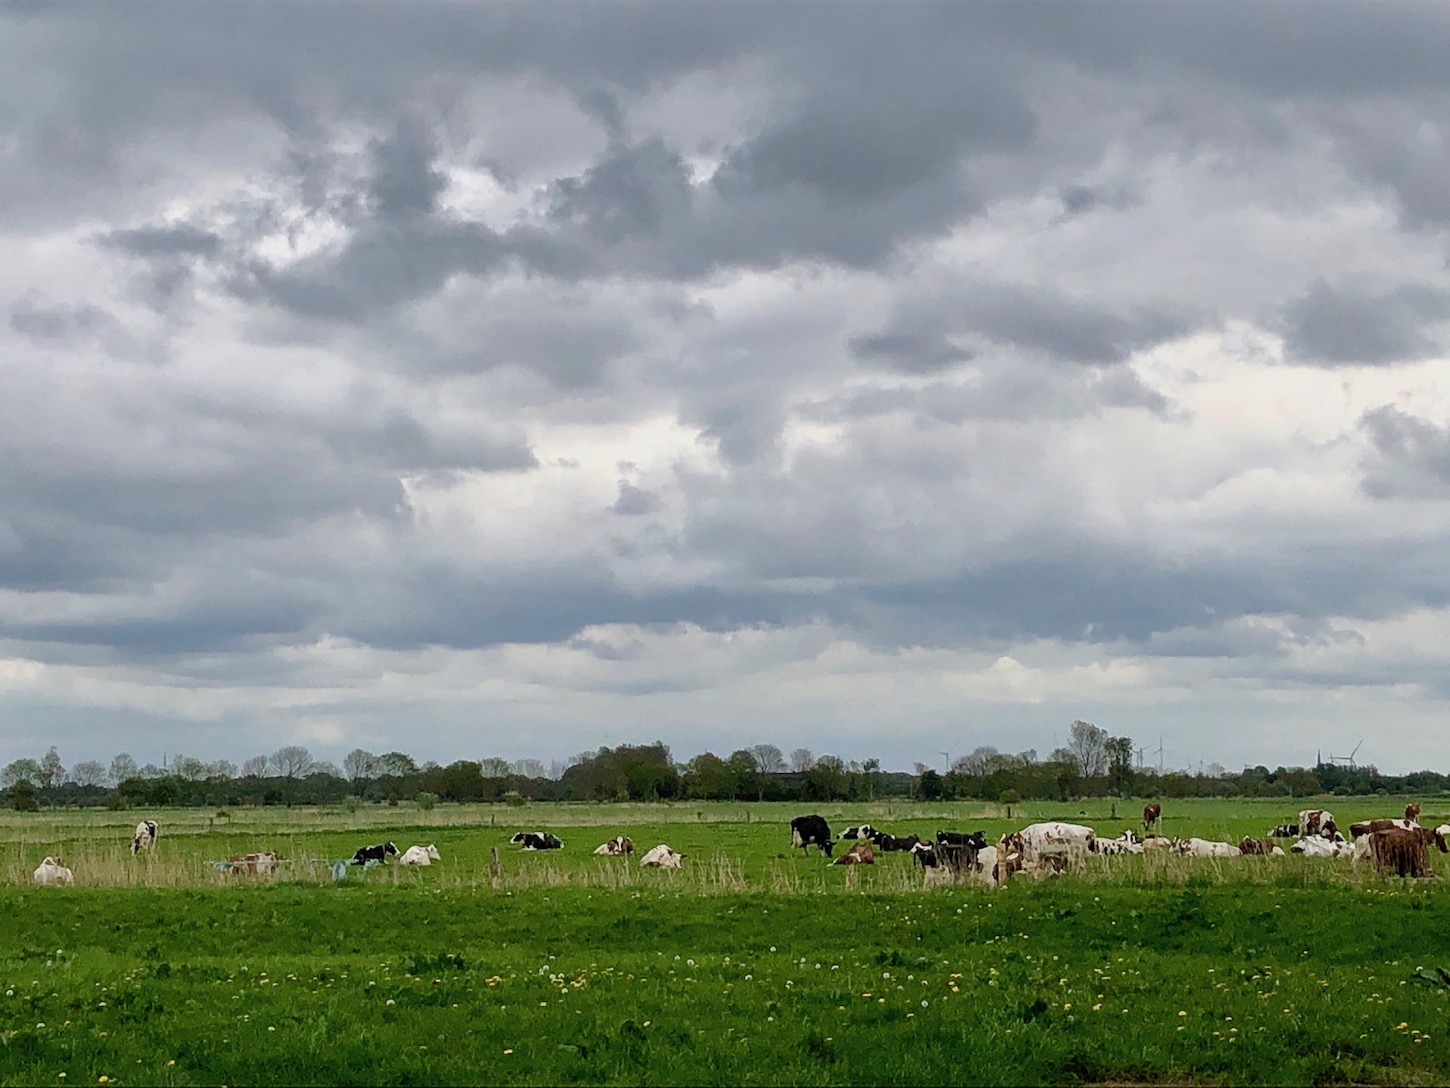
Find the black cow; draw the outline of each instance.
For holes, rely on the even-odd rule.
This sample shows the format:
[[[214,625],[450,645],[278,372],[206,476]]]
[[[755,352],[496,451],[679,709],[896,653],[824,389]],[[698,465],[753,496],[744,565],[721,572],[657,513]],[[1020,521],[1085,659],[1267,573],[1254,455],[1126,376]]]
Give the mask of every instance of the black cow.
[[[817,845],[827,857],[831,857],[833,846],[830,829],[824,818],[818,815],[809,815],[795,818],[791,821],[792,847],[801,847],[806,854],[810,845]]]
[[[546,850],[562,848],[563,842],[551,833],[539,832],[518,832],[511,838],[510,843],[521,845],[523,850]]]
[[[370,860],[381,862],[392,856],[396,856],[399,852],[393,842],[389,841],[383,844],[372,845],[359,848],[352,859],[352,864],[363,865]]]
[[[942,867],[955,872],[962,872],[976,869],[979,847],[973,842],[952,843],[948,842],[927,843],[923,841],[912,848],[913,860],[924,869]],[[965,840],[973,836],[963,836]]]
[[[936,843],[940,846],[953,846],[968,847],[975,851],[985,849],[988,844],[984,834],[980,829],[969,834],[955,832],[939,831],[936,836]]]
[[[862,839],[875,841],[878,833],[869,823],[857,826],[849,827],[842,831],[838,837],[842,840],[851,840]]]
[[[884,834],[879,839],[873,840],[883,852],[900,851],[909,851],[914,849],[916,845],[922,841],[916,834],[900,837]]]

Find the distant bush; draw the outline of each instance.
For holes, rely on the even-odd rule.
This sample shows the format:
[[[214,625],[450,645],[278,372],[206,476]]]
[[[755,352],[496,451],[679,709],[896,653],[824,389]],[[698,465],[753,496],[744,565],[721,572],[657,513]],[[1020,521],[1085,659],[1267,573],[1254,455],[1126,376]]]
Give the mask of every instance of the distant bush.
[[[349,813],[356,813],[362,804],[361,799],[355,795],[349,795],[342,800],[342,807]]]
[[[1020,804],[1021,800],[1019,792],[1014,789],[1009,788],[1001,791],[998,798],[999,802],[1006,805]]]
[[[436,805],[439,799],[437,794],[426,791],[420,791],[415,798],[415,803],[418,808],[424,811],[432,810]]]
[[[506,804],[511,807],[522,807],[527,804],[527,799],[522,796],[518,791],[508,791],[503,795],[503,799]]]
[[[131,808],[131,803],[130,798],[125,794],[119,791],[113,791],[106,799],[104,803],[106,808],[113,811],[121,811]]]

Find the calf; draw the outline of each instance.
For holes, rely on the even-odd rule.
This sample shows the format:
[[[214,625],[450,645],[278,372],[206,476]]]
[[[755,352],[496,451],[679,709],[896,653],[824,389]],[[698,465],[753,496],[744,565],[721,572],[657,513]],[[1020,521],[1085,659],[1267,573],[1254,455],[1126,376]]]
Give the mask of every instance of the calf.
[[[795,818],[791,822],[791,846],[801,848],[807,855],[809,846],[815,845],[823,851],[827,857],[831,857],[833,847],[830,830],[824,818],[818,815],[808,815]]]
[[[563,842],[551,833],[541,832],[520,832],[511,837],[510,843],[521,845],[523,850],[528,851],[558,849],[562,848]]]
[[[279,854],[272,852],[256,852],[239,855],[232,855],[228,857],[228,872],[236,874],[248,874],[267,873],[272,871],[282,859]]]
[[[417,844],[411,846],[399,856],[398,864],[409,865],[428,866],[434,861],[441,860],[440,854],[435,845],[431,844],[425,847]]]
[[[365,846],[357,850],[352,860],[352,864],[359,865],[365,865],[368,861],[383,862],[389,857],[398,856],[398,851],[394,843],[390,841],[382,844]]]
[[[686,856],[673,851],[667,844],[660,844],[646,852],[640,863],[642,867],[650,867],[678,869],[682,867],[682,861]]]
[[[46,856],[33,874],[33,882],[38,885],[64,885],[68,886],[73,884],[73,875],[72,870],[64,866],[56,857]]]
[[[1144,805],[1142,822],[1145,832],[1159,826],[1161,822],[1161,805],[1155,801]]]
[[[136,827],[131,846],[133,856],[143,851],[150,851],[154,846],[158,832],[158,826],[156,822],[151,820],[141,820]]]
[[[843,840],[869,840],[875,838],[875,830],[869,823],[857,826],[848,827],[839,834],[838,839]]]
[[[831,864],[836,865],[865,864],[874,864],[874,855],[871,844],[867,842],[858,842],[853,845],[840,857],[835,859]]]
[[[1370,837],[1371,852],[1377,870],[1383,875],[1395,875],[1403,877],[1426,877],[1435,876],[1427,861],[1427,846],[1433,843],[1442,853],[1447,851],[1446,839],[1439,831],[1416,827],[1409,829],[1396,828],[1372,833]]]
[[[596,848],[593,854],[601,856],[626,856],[632,854],[634,850],[634,845],[628,837],[620,835],[607,841]]]

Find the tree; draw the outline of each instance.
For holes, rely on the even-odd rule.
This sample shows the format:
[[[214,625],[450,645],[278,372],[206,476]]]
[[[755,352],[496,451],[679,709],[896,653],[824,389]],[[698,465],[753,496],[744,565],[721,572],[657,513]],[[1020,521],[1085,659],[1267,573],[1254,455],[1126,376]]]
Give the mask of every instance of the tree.
[[[1091,723],[1081,720],[1075,720],[1070,727],[1070,739],[1067,747],[1072,754],[1081,774],[1087,777],[1099,777],[1106,773],[1107,759],[1106,747],[1109,737],[1105,730]]]
[[[933,801],[942,799],[944,789],[941,774],[927,766],[924,771],[920,774],[919,785],[920,798],[925,801]]]
[[[108,780],[112,786],[119,786],[121,782],[136,776],[139,770],[136,760],[128,752],[121,752],[112,759],[108,772]]]
[[[696,756],[687,764],[684,776],[687,793],[692,798],[725,800],[734,799],[737,785],[736,775],[731,765],[709,751]]]
[[[780,748],[772,744],[760,744],[752,746],[749,750],[759,771],[765,774],[776,774],[784,772],[787,768],[786,760]]]
[[[994,746],[984,745],[976,748],[966,755],[960,757],[953,763],[952,772],[974,778],[984,778],[992,772],[995,762],[1001,755]]]
[[[1110,788],[1121,794],[1128,794],[1134,777],[1132,764],[1134,749],[1132,738],[1126,737],[1114,737],[1107,740],[1106,747]]]
[[[266,775],[269,765],[268,758],[263,755],[258,755],[249,758],[242,763],[241,771],[242,777],[262,777]]]
[[[360,748],[355,748],[344,757],[342,769],[348,780],[353,783],[356,792],[361,794],[369,781],[377,776],[380,766],[380,760],[373,752]]]
[[[526,758],[515,761],[512,767],[512,773],[521,777],[533,779],[554,778],[560,778],[566,768],[559,767],[552,773],[539,759]]]
[[[237,766],[231,761],[224,758],[215,761],[207,765],[207,776],[212,778],[227,779],[235,779],[237,775]]]
[[[500,757],[489,757],[480,761],[480,774],[486,778],[506,778],[512,771],[512,767],[509,761]]]
[[[77,784],[83,787],[94,787],[101,786],[105,780],[106,769],[103,764],[95,760],[86,760],[76,763],[72,769],[72,777]]]
[[[202,760],[196,757],[177,755],[173,760],[171,766],[172,774],[184,780],[193,782],[198,781],[206,777],[208,770],[207,764]]]
[[[418,768],[416,763],[411,756],[399,751],[392,751],[379,756],[380,774],[397,777],[403,777],[417,773]]]
[[[0,786],[12,790],[19,782],[25,782],[33,786],[40,780],[40,765],[36,760],[29,758],[20,758],[5,766],[0,772]]]
[[[39,764],[39,770],[37,783],[41,788],[48,789],[60,786],[64,782],[65,770],[55,746],[51,746],[42,758]]]
[[[289,745],[279,749],[271,755],[270,762],[280,775],[289,779],[304,776],[311,768],[314,761],[310,752],[306,747],[298,745]]]
[[[881,769],[881,761],[877,758],[868,758],[862,762],[862,771],[866,785],[868,801],[873,801],[880,783]]]
[[[814,765],[815,760],[811,751],[805,748],[797,748],[790,753],[790,764],[791,770],[797,773],[802,773],[810,770]]]

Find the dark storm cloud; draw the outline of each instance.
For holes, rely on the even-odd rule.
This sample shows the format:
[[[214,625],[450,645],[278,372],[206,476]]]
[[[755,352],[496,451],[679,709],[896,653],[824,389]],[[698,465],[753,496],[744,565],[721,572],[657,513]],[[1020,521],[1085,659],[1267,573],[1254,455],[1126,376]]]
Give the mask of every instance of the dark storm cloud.
[[[1383,365],[1428,358],[1444,351],[1439,329],[1450,316],[1450,293],[1425,285],[1405,285],[1383,290],[1332,284],[1321,279],[1315,282],[1307,293],[1287,306],[1283,316],[1286,357],[1291,361],[1327,365]]]
[[[1360,427],[1372,443],[1373,451],[1367,459],[1363,488],[1371,496],[1384,499],[1416,496],[1442,498],[1450,497],[1450,426],[1442,426],[1389,405],[1366,412],[1360,421]]]

